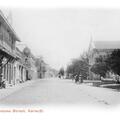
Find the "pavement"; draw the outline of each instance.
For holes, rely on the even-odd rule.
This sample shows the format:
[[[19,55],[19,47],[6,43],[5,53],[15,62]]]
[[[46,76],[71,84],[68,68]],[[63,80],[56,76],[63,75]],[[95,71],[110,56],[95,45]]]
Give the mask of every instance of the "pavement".
[[[82,90],[83,88],[84,93],[88,94],[90,96],[95,99],[100,103],[104,103],[103,104],[114,106],[112,105],[119,105],[120,103],[120,92],[115,91],[117,90],[111,89],[100,87],[95,87],[87,85],[87,87],[84,83],[83,85],[81,85]]]
[[[67,105],[98,105],[103,106],[101,105],[110,106],[117,106],[120,102],[120,92],[118,92],[112,89],[103,88],[90,86],[91,85],[81,84],[76,84],[71,80],[61,79],[55,78],[51,78],[53,79],[41,79],[30,81],[27,82],[13,88],[3,89],[0,90],[0,105],[11,106],[11,105],[20,106],[31,106],[38,105],[36,106],[43,105],[58,105],[62,106]]]
[[[0,100],[10,95],[15,92],[20,90],[25,87],[29,86],[35,82],[37,81],[33,80],[30,80],[32,81],[27,81],[23,83],[20,83],[14,86],[9,87],[4,89],[5,88],[1,89],[0,90]]]

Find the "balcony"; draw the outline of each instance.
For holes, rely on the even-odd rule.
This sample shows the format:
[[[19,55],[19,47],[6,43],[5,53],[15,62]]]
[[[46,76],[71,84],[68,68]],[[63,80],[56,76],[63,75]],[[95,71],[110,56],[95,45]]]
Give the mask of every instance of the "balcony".
[[[10,42],[7,38],[6,40],[2,33],[0,33],[0,50],[2,47],[2,50],[6,51],[9,55],[9,53],[14,54],[15,54],[15,52],[14,48],[11,41],[11,44]]]

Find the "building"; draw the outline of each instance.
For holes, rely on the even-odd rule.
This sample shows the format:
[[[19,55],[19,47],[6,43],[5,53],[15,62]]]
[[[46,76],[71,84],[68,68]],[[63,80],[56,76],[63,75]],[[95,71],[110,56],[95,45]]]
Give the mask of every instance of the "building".
[[[89,73],[89,79],[96,79],[97,77],[97,75],[96,75],[90,71],[91,67],[95,62],[96,58],[100,56],[100,55],[104,56],[102,55],[110,54],[113,50],[118,49],[120,49],[120,41],[91,41],[90,43],[88,52],[89,56],[89,66],[90,64]]]
[[[37,69],[35,63],[36,63],[36,59],[34,55],[33,55],[28,47],[25,47],[27,46],[23,44],[19,44],[18,46],[17,44],[17,47],[19,55],[17,56],[19,56],[18,59],[20,63],[23,63],[19,65],[21,66],[22,64],[23,68],[22,66],[23,70],[27,73],[24,73],[24,78],[27,80],[25,81],[33,79],[37,79]]]
[[[42,57],[37,57],[36,60],[37,73],[37,77],[40,78],[45,78],[45,76],[47,65],[44,61]]]
[[[31,67],[30,67],[31,79],[37,79],[37,73],[36,60],[35,56],[31,53],[30,58],[29,57],[30,61]]]
[[[35,64],[36,60],[29,49],[26,49],[28,53],[26,54],[25,55],[23,50],[22,52],[17,46],[16,48],[16,42],[20,42],[20,41],[14,30],[8,22],[6,18],[4,16],[1,10],[0,13],[0,88],[2,88],[3,80],[6,88],[7,87],[15,85],[26,81],[32,79],[36,79],[37,74],[37,70]],[[29,52],[29,56],[27,55]]]
[[[16,46],[16,61],[14,63],[14,67],[15,73],[14,71],[15,77],[14,76],[15,80],[15,84],[18,84],[26,81],[27,79],[26,75],[27,69],[25,65],[25,60],[24,62],[25,56]]]
[[[14,70],[15,72],[14,67],[14,63],[16,59],[15,48],[16,41],[20,41],[15,32],[11,26],[8,22],[6,18],[4,16],[2,12],[0,10],[0,86],[1,86],[3,79],[5,82],[7,87],[9,84],[10,86],[15,84],[15,75]]]

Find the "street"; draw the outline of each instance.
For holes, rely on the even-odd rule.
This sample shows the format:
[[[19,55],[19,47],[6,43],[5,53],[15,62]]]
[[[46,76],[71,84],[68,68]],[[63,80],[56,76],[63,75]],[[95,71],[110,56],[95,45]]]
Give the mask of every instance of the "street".
[[[0,102],[1,105],[8,105],[6,106],[13,105],[50,105],[48,104],[57,105],[65,105],[63,104],[70,105],[89,105],[87,104],[94,105],[111,105],[118,104],[120,99],[120,93],[112,90],[110,89],[101,88],[89,86],[83,83],[84,84],[75,84],[72,80],[68,80],[56,78],[53,78],[49,79],[39,79],[34,82],[28,86],[24,87],[21,89],[16,91],[9,95],[4,98],[1,99]]]

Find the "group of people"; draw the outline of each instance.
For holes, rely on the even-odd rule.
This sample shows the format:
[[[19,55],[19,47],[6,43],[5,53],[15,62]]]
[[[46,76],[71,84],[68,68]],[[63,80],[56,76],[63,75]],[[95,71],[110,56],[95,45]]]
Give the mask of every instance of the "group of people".
[[[73,75],[73,80],[75,80],[75,83],[83,83],[83,79],[82,75],[78,74],[74,76]]]

